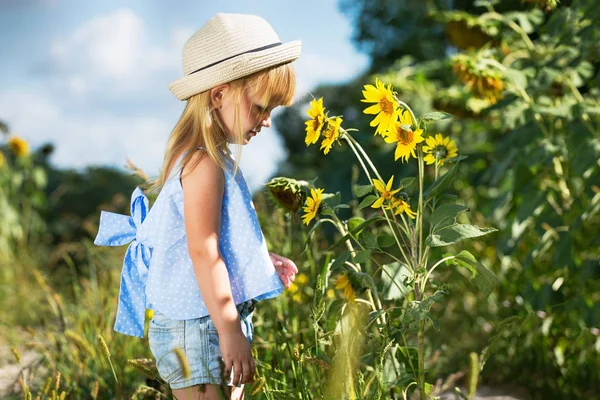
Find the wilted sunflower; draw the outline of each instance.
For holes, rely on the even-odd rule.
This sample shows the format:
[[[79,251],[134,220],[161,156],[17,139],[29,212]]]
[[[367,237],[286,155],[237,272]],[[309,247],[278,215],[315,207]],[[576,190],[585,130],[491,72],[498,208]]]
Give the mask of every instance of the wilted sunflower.
[[[453,71],[472,93],[481,98],[487,100],[490,104],[494,104],[503,97],[504,85],[502,75],[499,70],[489,67],[489,61],[484,56],[479,59],[474,59],[462,54],[454,57],[453,62]]]
[[[401,188],[392,191],[391,188],[392,188],[394,176],[392,176],[389,180],[385,186],[383,182],[377,179],[373,179],[373,184],[375,188],[379,193],[380,197],[370,206],[373,208],[380,208],[386,202],[390,203],[393,198],[395,194],[401,190]],[[388,206],[383,208],[389,208]]]
[[[416,214],[415,212],[411,210],[410,205],[405,201],[401,199],[395,198],[392,201],[392,207],[394,210],[394,214],[397,215],[404,213],[405,213],[412,219],[416,218]]]
[[[335,287],[337,289],[343,289],[344,293],[344,295],[350,302],[354,302],[356,298],[355,291],[351,284],[348,274],[349,273],[345,273],[339,277],[336,282]]]
[[[18,157],[23,157],[28,155],[30,151],[28,142],[25,140],[16,136],[11,136],[8,140],[7,144],[10,150]]]
[[[375,135],[379,134],[383,135],[387,130],[391,128],[397,119],[398,113],[395,100],[391,88],[391,84],[386,87],[377,77],[376,79],[376,85],[365,85],[362,93],[364,97],[360,102],[373,103],[377,103],[362,111],[366,114],[376,114],[376,117],[371,121],[370,126],[373,127],[377,126]]]
[[[455,142],[448,137],[443,137],[441,133],[437,133],[434,137],[430,136],[426,138],[426,144],[423,148],[423,152],[426,153],[424,160],[429,165],[437,162],[438,166],[442,166],[446,161],[457,156],[457,152],[458,150]]]
[[[309,185],[306,181],[298,181],[294,179],[285,177],[274,177],[265,185],[271,196],[275,201],[278,206],[293,214],[297,212],[301,205],[304,201],[305,195],[302,188]]]
[[[308,225],[312,219],[314,219],[318,213],[322,200],[322,194],[324,189],[317,189],[315,192],[315,189],[311,188],[311,196],[306,199],[305,207],[302,210],[306,213],[302,217],[304,224]]]
[[[339,137],[341,124],[343,121],[341,117],[335,117],[327,119],[327,126],[323,133],[324,138],[319,149],[323,150],[324,154],[328,154],[333,144]]]
[[[417,144],[423,141],[422,133],[423,129],[412,130],[413,122],[412,118],[408,110],[404,110],[400,117],[400,121],[396,122],[391,130],[387,131],[384,135],[384,140],[388,143],[396,143],[397,145],[395,152],[395,160],[402,158],[403,162],[407,161],[411,155],[416,158],[415,149]],[[406,128],[410,125],[410,129]]]
[[[322,96],[319,100],[313,99],[310,104],[310,108],[307,110],[307,114],[311,119],[305,122],[306,126],[306,135],[305,142],[307,146],[316,143],[320,136],[325,123],[326,116],[325,115],[325,110],[323,106],[323,99]]]

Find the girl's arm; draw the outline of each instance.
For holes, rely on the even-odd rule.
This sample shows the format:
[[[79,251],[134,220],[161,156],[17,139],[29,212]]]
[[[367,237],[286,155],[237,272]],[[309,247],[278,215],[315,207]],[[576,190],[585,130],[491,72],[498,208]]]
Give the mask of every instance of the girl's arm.
[[[255,366],[249,342],[243,334],[237,309],[233,299],[228,273],[218,248],[222,202],[224,190],[224,177],[222,169],[202,152],[196,152],[184,170],[182,182],[184,197],[184,215],[189,253],[193,263],[198,286],[211,318],[219,334],[219,340],[225,368],[225,377],[229,377],[233,367],[234,375],[233,384],[249,383],[254,376]],[[201,161],[192,169],[188,169],[188,165],[193,165],[199,157]]]

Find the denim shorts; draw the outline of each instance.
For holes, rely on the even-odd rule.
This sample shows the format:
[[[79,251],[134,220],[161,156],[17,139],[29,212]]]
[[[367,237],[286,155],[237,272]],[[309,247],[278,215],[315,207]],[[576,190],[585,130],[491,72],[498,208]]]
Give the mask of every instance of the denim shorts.
[[[148,334],[150,349],[156,361],[156,365],[161,378],[167,382],[174,390],[202,384],[223,384],[221,353],[217,331],[209,316],[186,320],[174,320],[167,317],[156,310],[151,321]],[[253,332],[252,315],[256,301],[250,300],[236,306],[240,316],[242,331],[248,340],[252,343]],[[184,377],[183,368],[176,353],[177,348],[181,349],[187,360],[190,371],[189,377]]]

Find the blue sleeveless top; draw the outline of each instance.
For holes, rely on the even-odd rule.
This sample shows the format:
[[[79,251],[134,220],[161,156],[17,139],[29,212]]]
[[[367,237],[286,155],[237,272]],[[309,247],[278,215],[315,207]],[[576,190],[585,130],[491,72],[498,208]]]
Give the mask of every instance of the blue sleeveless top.
[[[197,318],[209,315],[196,281],[193,264],[189,254],[184,221],[183,192],[179,177],[181,172],[180,168],[168,178],[152,207],[148,211],[148,200],[139,187],[134,190],[131,201],[131,216],[102,211],[98,233],[94,243],[98,245],[117,246],[131,242],[124,258],[115,330],[128,335],[144,337],[145,308],[157,310],[171,318],[180,320]],[[261,300],[274,297],[283,292],[283,286],[272,264],[247,185],[240,170],[233,174],[233,161],[229,158],[224,172],[225,184],[221,212],[221,220],[219,240],[219,250],[228,270],[234,302],[238,304],[251,299]]]

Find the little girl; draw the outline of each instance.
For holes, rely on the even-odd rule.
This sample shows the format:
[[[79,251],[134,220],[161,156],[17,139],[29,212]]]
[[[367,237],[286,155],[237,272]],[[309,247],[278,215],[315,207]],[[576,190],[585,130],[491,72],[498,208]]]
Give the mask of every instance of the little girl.
[[[260,17],[248,15],[218,14],[188,39],[183,48],[183,77],[168,86],[176,97],[187,104],[169,139],[161,172],[152,189],[161,190],[151,210],[146,197],[139,188],[133,192],[130,217],[102,211],[96,245],[121,245],[131,242],[124,259],[115,331],[143,338],[145,308],[155,310],[149,329],[149,343],[161,377],[170,384],[177,399],[220,399],[220,384],[237,386],[231,391],[231,399],[243,399],[243,384],[252,381],[255,370],[250,344],[253,332],[251,317],[256,301],[279,295],[294,280],[297,269],[291,260],[268,251],[244,178],[228,148],[228,143],[245,144],[271,124],[270,114],[275,107],[292,103],[295,87],[295,74],[291,62],[299,57],[301,49],[300,41],[282,44],[271,26]]]

